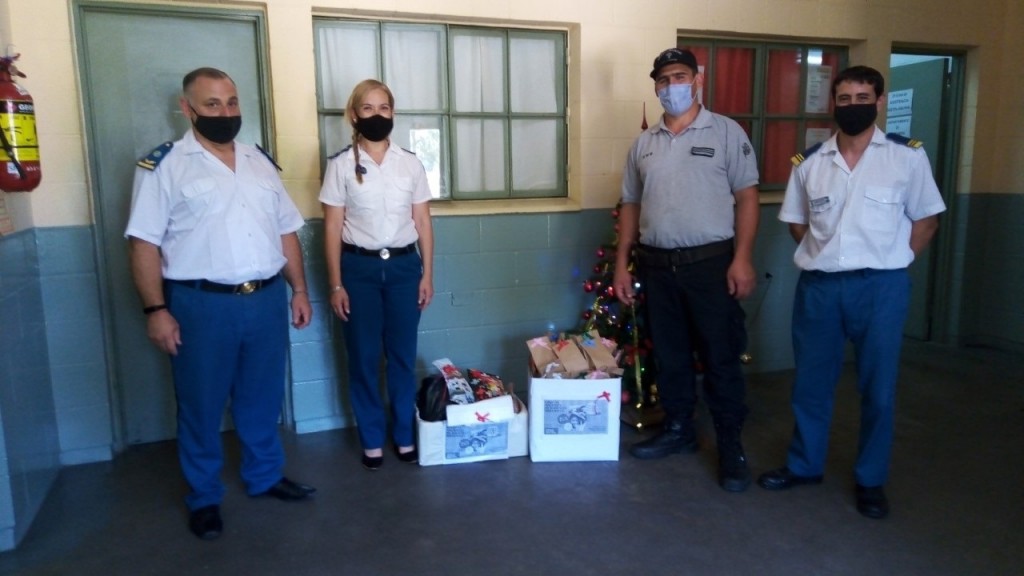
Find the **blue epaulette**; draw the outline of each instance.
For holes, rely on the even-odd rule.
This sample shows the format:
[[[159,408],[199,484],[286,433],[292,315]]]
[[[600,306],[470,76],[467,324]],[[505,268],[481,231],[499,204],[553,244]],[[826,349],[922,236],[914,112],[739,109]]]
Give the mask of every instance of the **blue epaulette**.
[[[897,133],[887,133],[886,136],[887,139],[896,143],[910,147],[915,149],[923,147],[923,142],[918,140],[907,137]]]
[[[823,143],[824,142],[819,142],[804,151],[793,156],[791,160],[794,166],[799,166],[807,158],[819,150]]]
[[[169,151],[173,148],[174,143],[172,141],[168,141],[153,149],[149,154],[142,158],[137,163],[138,166],[147,170],[153,171],[166,156]]]
[[[279,172],[283,172],[283,169],[279,166],[271,155],[262,147],[258,144],[255,144],[255,146],[271,163]]]
[[[337,157],[351,149],[352,147],[353,146],[349,145],[347,146],[341,150],[333,154],[328,156],[328,159],[333,159]]]

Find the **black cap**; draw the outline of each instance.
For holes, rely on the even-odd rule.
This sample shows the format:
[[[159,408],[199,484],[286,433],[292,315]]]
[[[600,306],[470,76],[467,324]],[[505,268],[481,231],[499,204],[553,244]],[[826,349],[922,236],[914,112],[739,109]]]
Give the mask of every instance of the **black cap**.
[[[694,74],[698,74],[699,70],[695,55],[689,50],[677,48],[669,48],[660,53],[655,59],[653,63],[653,68],[650,74],[651,79],[655,79],[660,69],[670,64],[681,63],[691,68]]]

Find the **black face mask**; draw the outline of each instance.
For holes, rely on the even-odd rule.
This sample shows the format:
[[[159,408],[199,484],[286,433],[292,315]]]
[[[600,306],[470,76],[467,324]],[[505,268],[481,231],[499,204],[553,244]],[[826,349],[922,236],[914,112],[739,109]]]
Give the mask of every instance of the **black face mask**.
[[[384,140],[389,136],[393,128],[393,119],[378,115],[365,118],[357,118],[355,124],[355,130],[369,141],[378,142]]]
[[[205,138],[215,143],[221,144],[225,144],[232,141],[240,131],[242,120],[241,116],[204,116],[199,114],[195,109],[189,106],[196,115],[193,125],[199,134]]]
[[[840,129],[843,133],[851,136],[855,136],[863,132],[875,123],[877,116],[877,107],[875,103],[868,104],[852,104],[844,106],[837,106],[834,111],[834,118]]]

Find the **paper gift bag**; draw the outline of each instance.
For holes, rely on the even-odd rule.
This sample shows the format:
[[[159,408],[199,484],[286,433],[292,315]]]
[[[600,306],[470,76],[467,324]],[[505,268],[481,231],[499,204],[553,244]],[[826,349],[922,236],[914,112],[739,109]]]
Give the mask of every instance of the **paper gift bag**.
[[[527,341],[527,345],[529,350],[532,363],[540,374],[545,374],[564,371],[559,362],[551,346],[552,342],[548,337],[538,337]]]
[[[589,333],[573,337],[576,341],[579,347],[589,362],[591,369],[601,371],[610,374],[617,371],[619,367],[613,353],[607,346],[604,340],[595,329],[589,332]]]
[[[572,339],[566,339],[552,343],[552,347],[556,356],[567,374],[573,375],[587,372],[589,369],[589,364],[582,352]]]

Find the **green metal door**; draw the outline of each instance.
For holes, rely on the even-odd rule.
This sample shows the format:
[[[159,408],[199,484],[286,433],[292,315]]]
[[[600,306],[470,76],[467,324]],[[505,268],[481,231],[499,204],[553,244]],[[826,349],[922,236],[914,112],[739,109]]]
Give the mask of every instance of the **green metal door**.
[[[162,142],[179,139],[190,126],[177,106],[183,74],[200,66],[213,66],[230,74],[238,87],[244,121],[239,141],[267,143],[267,112],[263,16],[259,12],[126,5],[83,1],[75,4],[79,64],[82,81],[93,202],[96,218],[96,239],[101,271],[101,288],[107,337],[108,360],[115,390],[113,415],[119,445],[151,442],[175,437],[175,404],[167,356],[157,352],[147,339],[145,322],[131,277],[126,241],[123,236],[128,216],[136,161]]]

